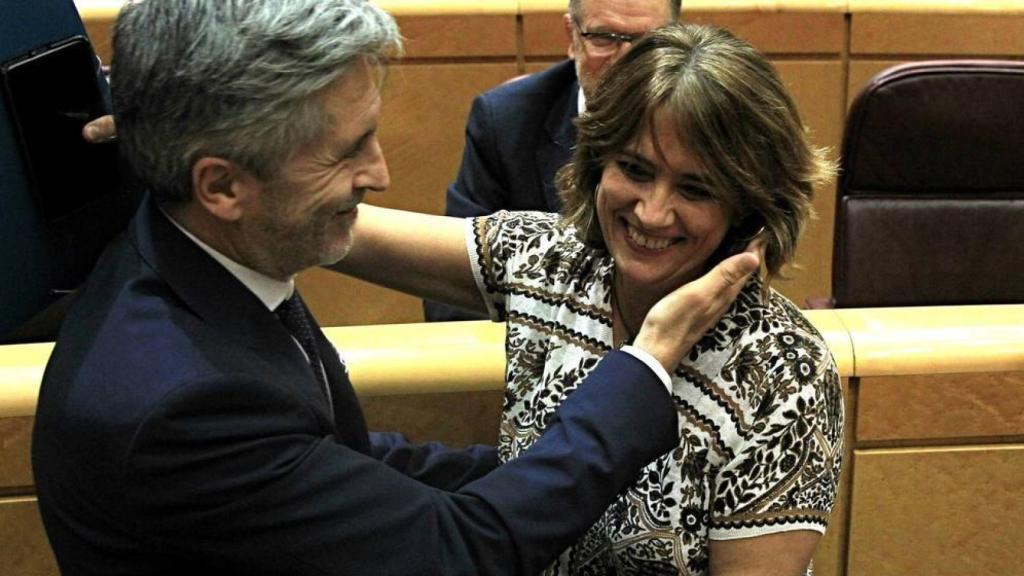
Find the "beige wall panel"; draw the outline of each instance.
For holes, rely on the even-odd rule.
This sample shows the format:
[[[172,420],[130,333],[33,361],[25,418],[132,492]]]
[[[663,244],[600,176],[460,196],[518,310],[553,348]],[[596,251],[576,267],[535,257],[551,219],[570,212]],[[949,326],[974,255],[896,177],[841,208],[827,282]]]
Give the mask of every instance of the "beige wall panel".
[[[525,66],[525,73],[530,74],[534,73],[539,72],[562,60],[554,59],[553,60],[535,61],[530,63]]]
[[[682,20],[699,23],[712,24],[726,28],[764,52],[771,53],[804,54],[840,54],[843,47],[844,21],[842,13],[793,12],[789,13],[744,12],[689,12],[684,7]],[[553,12],[523,14],[524,53],[527,57],[564,55],[569,43],[561,13]]]
[[[861,378],[858,416],[857,424],[857,442],[871,441],[935,439],[975,437],[1011,436],[1024,437],[1024,372],[1001,372],[984,374],[942,374]]]
[[[503,56],[514,57],[517,53],[516,16],[512,13],[496,15],[412,15],[395,17],[405,41],[405,58],[466,57],[490,57]],[[85,13],[84,24],[95,50],[105,63],[110,63],[112,29],[114,22],[112,15],[104,13]]]
[[[844,377],[842,381],[844,394],[846,426],[844,430],[843,466],[836,501],[830,517],[826,533],[819,542],[813,559],[814,576],[845,576],[846,545],[848,534],[849,500],[852,472],[852,457],[853,435],[852,423],[855,419],[853,415],[856,409],[855,396],[850,379]]]
[[[0,573],[13,576],[58,576],[59,572],[43,528],[35,498],[14,498],[12,499],[0,499],[0,552]]]
[[[485,444],[494,445],[497,441],[503,394],[502,389],[488,391],[427,394],[412,394],[377,396],[359,396],[367,420],[368,428],[374,431],[390,431],[401,432],[413,442],[439,441],[454,447],[461,447],[473,444]]]
[[[566,57],[570,40],[564,25],[563,12],[553,12],[530,12],[523,14],[523,52],[526,57]],[[568,7],[568,1],[564,4]]]
[[[384,100],[379,134],[391,175],[391,187],[386,193],[367,196],[370,203],[422,212],[443,213],[447,186],[457,172],[463,148],[465,123],[472,100],[477,94],[515,75],[518,71],[514,62],[487,64],[397,64],[392,66],[383,93]],[[322,326],[400,323],[423,321],[420,300],[332,273],[316,270],[299,275],[300,289]]]
[[[33,484],[30,452],[32,427],[34,418],[30,417],[0,418],[0,493],[30,493]]]
[[[841,134],[842,115],[843,71],[839,61],[779,61],[774,63],[796,102],[804,122],[811,129],[811,140],[817,146],[831,148],[830,158],[838,159]],[[811,221],[799,243],[795,262],[797,266],[788,272],[790,279],[777,281],[775,287],[801,307],[809,297],[828,297],[831,293],[831,262],[835,197],[834,183],[829,183],[816,191],[814,201],[817,219]]]
[[[398,16],[396,20],[405,39],[405,58],[468,57],[514,57],[517,53],[516,18],[514,14],[496,15],[444,15]]]
[[[1021,552],[1024,548],[1024,532],[1019,528],[1024,508],[1024,444],[954,449],[858,450],[855,454],[848,575],[903,576],[909,575],[948,576],[1005,576],[1022,574]]]
[[[503,63],[483,64],[462,64],[396,65],[391,68],[383,93],[383,106],[379,135],[390,170],[392,187],[385,194],[372,194],[368,197],[373,204],[439,214],[444,212],[446,188],[456,175],[462,156],[466,120],[473,99],[480,93],[516,75],[516,64],[511,61]]]
[[[850,49],[851,54],[873,54],[982,55],[1000,56],[1007,55],[1024,56],[1024,15],[968,14],[859,13],[852,15]]]
[[[784,13],[748,12],[686,12],[684,3],[683,21],[712,24],[726,28],[739,37],[747,41],[763,52],[771,54],[840,54],[843,48],[844,28],[844,15],[838,12],[829,13],[795,12]]]

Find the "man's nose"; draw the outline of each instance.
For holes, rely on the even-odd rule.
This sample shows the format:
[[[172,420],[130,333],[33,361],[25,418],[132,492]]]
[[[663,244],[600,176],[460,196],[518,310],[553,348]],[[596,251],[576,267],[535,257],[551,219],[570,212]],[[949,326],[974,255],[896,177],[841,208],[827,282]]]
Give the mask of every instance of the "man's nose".
[[[371,141],[367,143],[368,147],[365,165],[357,173],[353,182],[353,187],[363,189],[368,191],[383,192],[390,186],[390,176],[385,157],[379,141],[375,135]]]

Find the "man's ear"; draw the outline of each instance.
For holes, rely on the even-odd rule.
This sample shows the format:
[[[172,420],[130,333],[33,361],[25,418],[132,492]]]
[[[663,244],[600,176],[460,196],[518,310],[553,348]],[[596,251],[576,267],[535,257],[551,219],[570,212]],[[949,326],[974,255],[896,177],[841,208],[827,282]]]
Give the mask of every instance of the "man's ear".
[[[575,59],[574,42],[573,30],[574,28],[572,17],[568,12],[563,15],[563,21],[564,29],[568,41],[567,54],[568,58],[573,60]]]
[[[240,218],[246,205],[262,188],[262,182],[236,163],[219,157],[202,157],[194,163],[192,170],[192,181],[193,195],[197,202],[208,212],[221,220],[234,221]]]

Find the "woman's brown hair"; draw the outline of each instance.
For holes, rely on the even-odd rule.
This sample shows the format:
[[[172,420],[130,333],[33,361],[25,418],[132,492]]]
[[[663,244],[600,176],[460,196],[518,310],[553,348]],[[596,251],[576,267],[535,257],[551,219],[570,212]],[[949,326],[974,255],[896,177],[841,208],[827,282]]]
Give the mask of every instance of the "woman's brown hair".
[[[652,128],[656,112],[663,111],[674,121],[679,141],[699,159],[716,200],[728,208],[734,227],[755,219],[764,226],[766,286],[794,256],[797,239],[812,213],[811,202],[815,186],[834,176],[834,164],[826,159],[824,150],[811,146],[796,108],[773,66],[753,47],[720,28],[690,24],[674,24],[649,32],[606,73],[577,123],[578,137],[572,160],[558,174],[557,183],[563,202],[564,223],[575,225],[584,241],[604,247],[595,209],[596,191],[605,163]]]

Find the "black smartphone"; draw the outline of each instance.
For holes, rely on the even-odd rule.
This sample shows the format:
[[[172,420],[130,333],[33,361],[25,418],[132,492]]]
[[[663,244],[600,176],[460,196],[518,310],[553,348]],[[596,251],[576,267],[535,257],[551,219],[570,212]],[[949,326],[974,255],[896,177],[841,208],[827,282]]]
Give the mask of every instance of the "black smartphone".
[[[89,144],[82,137],[81,130],[88,121],[111,112],[102,87],[98,61],[88,40],[81,36],[75,36],[4,63],[0,67],[4,96],[20,148],[29,187],[44,218],[49,221],[58,220],[73,213],[103,196],[114,192],[118,185],[116,146],[110,144]]]

